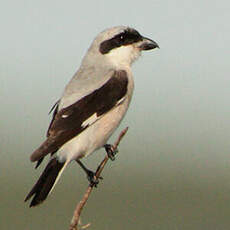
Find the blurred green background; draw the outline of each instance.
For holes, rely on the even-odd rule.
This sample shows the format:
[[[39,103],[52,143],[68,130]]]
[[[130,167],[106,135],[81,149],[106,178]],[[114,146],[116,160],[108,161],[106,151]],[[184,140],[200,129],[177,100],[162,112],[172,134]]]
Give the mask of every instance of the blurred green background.
[[[29,160],[29,155],[43,141],[50,119],[47,113],[62,93],[64,87],[77,69],[83,56],[96,34],[108,27],[119,25],[128,25],[134,27],[144,35],[158,42],[162,49],[147,52],[132,66],[135,79],[135,91],[129,112],[111,141],[112,142],[124,127],[129,126],[129,131],[120,146],[120,152],[115,162],[109,162],[103,174],[104,179],[93,193],[82,215],[82,223],[92,222],[91,229],[114,229],[199,230],[207,229],[216,230],[229,229],[230,223],[229,215],[230,211],[230,128],[230,108],[229,104],[230,90],[229,69],[230,31],[229,0],[189,1],[119,1],[45,1],[23,0],[21,1],[1,1],[0,16],[1,35],[0,40],[0,100],[1,104],[0,137],[0,150],[1,154],[0,167],[0,229],[42,230],[67,229],[75,206],[88,186],[85,176],[77,164],[73,163],[67,168],[56,187],[45,203],[36,208],[29,208],[23,199],[39,176],[45,164],[36,171]],[[104,150],[84,160],[89,167],[95,168],[104,155]]]

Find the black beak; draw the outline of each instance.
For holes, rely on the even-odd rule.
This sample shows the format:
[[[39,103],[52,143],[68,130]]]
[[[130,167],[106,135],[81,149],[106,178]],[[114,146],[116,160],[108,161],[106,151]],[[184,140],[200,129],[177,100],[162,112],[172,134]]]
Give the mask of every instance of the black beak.
[[[154,41],[148,38],[144,37],[143,38],[143,39],[139,47],[141,50],[149,50],[157,48],[159,48],[159,45]]]

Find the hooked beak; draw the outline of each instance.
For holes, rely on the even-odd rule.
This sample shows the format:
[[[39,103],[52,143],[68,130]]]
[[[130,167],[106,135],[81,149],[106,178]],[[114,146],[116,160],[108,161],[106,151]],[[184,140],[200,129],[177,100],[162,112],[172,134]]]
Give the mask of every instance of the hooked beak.
[[[159,48],[159,45],[154,41],[148,38],[144,37],[143,38],[143,39],[141,43],[138,48],[140,48],[142,50],[149,50],[157,48]]]

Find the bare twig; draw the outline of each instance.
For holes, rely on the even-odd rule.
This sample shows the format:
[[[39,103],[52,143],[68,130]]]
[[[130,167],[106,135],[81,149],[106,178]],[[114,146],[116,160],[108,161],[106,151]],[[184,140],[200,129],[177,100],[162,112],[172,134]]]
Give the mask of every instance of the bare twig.
[[[82,210],[86,203],[94,187],[89,185],[82,199],[77,205],[74,211],[72,219],[70,225],[69,230],[78,230],[78,226],[80,217]],[[98,167],[95,174],[96,179],[98,179],[100,176],[109,158],[107,154],[106,154],[105,158],[102,161]],[[115,142],[113,146],[113,149],[115,152],[120,142],[128,130],[128,127],[126,127],[120,134]],[[89,225],[90,224],[85,225],[88,227]]]

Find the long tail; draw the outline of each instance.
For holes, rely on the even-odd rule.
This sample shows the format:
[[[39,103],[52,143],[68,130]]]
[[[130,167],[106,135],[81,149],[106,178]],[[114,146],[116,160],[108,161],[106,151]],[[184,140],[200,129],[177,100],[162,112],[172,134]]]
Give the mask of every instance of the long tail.
[[[54,158],[50,160],[42,174],[25,199],[25,202],[31,198],[33,196],[34,196],[30,204],[30,207],[38,205],[46,199],[48,195],[54,187],[56,183],[61,175],[67,164],[67,162],[60,163],[57,159],[58,158]]]

